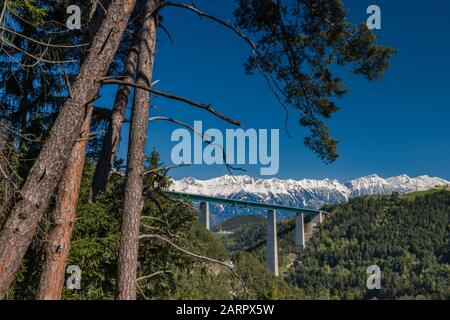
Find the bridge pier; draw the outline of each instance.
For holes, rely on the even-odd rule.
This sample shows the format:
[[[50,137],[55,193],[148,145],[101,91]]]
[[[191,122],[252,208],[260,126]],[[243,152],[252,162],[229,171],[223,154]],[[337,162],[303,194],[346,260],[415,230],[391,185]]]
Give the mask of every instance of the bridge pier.
[[[277,232],[276,211],[274,210],[268,210],[267,223],[267,263],[270,271],[274,273],[275,277],[279,275],[278,262],[278,255],[277,236]]]
[[[304,212],[300,212],[296,214],[295,238],[295,242],[296,250],[299,251],[303,250],[305,247],[305,243],[304,222]]]
[[[320,211],[318,215],[319,217],[319,223],[321,223],[326,220],[326,219],[330,217],[330,213],[322,211]]]
[[[207,202],[201,202],[200,205],[200,212],[201,214],[199,220],[205,227],[208,230],[210,230],[210,218],[209,203]]]

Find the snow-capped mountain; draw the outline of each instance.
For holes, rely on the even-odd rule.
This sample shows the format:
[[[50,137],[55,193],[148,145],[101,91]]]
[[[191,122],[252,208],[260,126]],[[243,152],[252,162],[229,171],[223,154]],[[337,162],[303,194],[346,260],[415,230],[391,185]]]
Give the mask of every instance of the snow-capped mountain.
[[[371,175],[348,181],[343,184],[336,180],[325,179],[321,180],[304,179],[300,180],[282,180],[274,178],[268,179],[259,179],[248,176],[234,176],[226,175],[221,177],[205,180],[200,180],[189,178],[173,181],[172,190],[181,192],[214,196],[236,199],[310,208],[317,209],[326,204],[332,204],[346,201],[350,198],[365,195],[387,195],[396,192],[403,194],[411,192],[427,190],[439,186],[448,186],[450,182],[440,178],[425,176],[421,176],[414,178],[404,175],[384,179],[376,175]],[[237,213],[245,213],[246,209],[226,208],[219,206],[212,206],[213,221],[217,222],[222,221]]]

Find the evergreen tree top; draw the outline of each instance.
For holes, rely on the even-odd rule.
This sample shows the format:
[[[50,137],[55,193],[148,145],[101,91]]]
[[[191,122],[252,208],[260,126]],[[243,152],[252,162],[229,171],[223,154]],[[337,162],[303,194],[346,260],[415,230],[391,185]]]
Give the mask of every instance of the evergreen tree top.
[[[267,75],[266,80],[272,85],[272,89],[288,111],[290,106],[300,112],[299,124],[310,129],[310,135],[305,138],[305,144],[323,160],[329,163],[338,159],[337,146],[338,142],[331,137],[330,130],[324,120],[329,119],[334,112],[338,110],[335,99],[342,97],[347,91],[342,80],[333,73],[332,69],[349,64],[353,65],[353,72],[362,75],[369,80],[379,79],[389,67],[389,60],[396,51],[391,48],[377,45],[375,34],[365,24],[355,25],[345,20],[346,11],[342,0],[238,0],[238,7],[235,11],[238,27],[254,36],[257,52],[249,58],[246,64],[246,71],[250,73],[257,69]]]

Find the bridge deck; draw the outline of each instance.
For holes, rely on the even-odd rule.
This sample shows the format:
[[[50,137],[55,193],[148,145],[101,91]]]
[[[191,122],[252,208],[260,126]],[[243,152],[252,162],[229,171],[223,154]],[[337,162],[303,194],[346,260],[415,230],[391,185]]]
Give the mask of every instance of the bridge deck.
[[[321,212],[325,214],[330,214],[323,211],[310,209],[287,206],[267,204],[249,201],[236,200],[232,199],[217,197],[186,193],[171,191],[165,191],[165,193],[171,196],[178,198],[183,198],[188,199],[193,201],[206,202],[220,204],[228,205],[245,208],[252,208],[268,210],[284,211],[298,213],[302,212],[308,215],[315,216]]]

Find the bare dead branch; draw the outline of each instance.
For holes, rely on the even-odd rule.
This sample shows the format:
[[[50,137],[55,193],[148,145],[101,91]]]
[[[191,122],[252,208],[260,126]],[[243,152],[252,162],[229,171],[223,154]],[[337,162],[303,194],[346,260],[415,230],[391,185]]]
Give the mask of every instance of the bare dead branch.
[[[160,26],[167,36],[172,45],[174,44],[174,40],[172,36],[166,27],[160,22],[159,21],[159,26]]]
[[[166,220],[164,220],[160,218],[152,216],[141,216],[141,220],[149,219],[152,220],[158,221],[164,224],[169,228],[171,227],[169,222]]]
[[[162,236],[155,234],[144,234],[139,236],[140,241],[141,240],[146,239],[158,239],[170,245],[174,248],[188,255],[192,256],[201,260],[206,261],[224,266],[235,274],[237,274],[236,273],[230,265],[225,262],[205,256],[200,255],[189,251],[185,249],[180,247],[168,239]]]
[[[143,276],[137,279],[136,281],[139,282],[156,276],[159,275],[167,273],[171,273],[174,271],[170,270],[161,270],[156,272],[155,272],[149,275]]]
[[[221,265],[225,267],[240,281],[243,286],[243,287],[248,295],[248,291],[246,286],[244,282],[238,273],[234,270],[232,266],[231,266],[225,262],[205,256],[200,255],[192,252],[180,247],[168,239],[159,235],[153,234],[144,234],[139,237],[140,240],[145,239],[158,239],[170,245],[177,250],[184,253],[188,255],[207,262]]]
[[[8,7],[8,0],[5,0],[4,3],[0,16],[0,25],[2,24],[5,14],[6,11]]]
[[[234,176],[232,172],[232,170],[237,171],[241,171],[245,172],[246,170],[245,169],[231,166],[227,161],[226,154],[223,146],[219,144],[211,142],[208,138],[209,138],[205,133],[199,132],[193,127],[192,126],[181,121],[176,119],[165,117],[153,117],[148,119],[150,120],[148,121],[156,121],[158,120],[163,121],[167,121],[175,123],[187,128],[192,131],[202,139],[202,141],[209,145],[211,145],[216,146],[220,148],[222,152],[222,157],[227,170],[234,179]]]
[[[43,58],[43,56],[46,52],[47,48],[44,52],[40,57],[32,54],[23,49],[18,47],[4,37],[1,37],[1,42],[13,49],[24,54],[29,57],[37,61],[37,63],[42,61],[43,62],[50,64],[65,64],[78,62],[78,60],[62,60],[64,61],[51,60]]]
[[[6,27],[0,27],[0,30],[4,30],[10,33],[18,36],[34,43],[44,46],[48,47],[61,48],[75,48],[88,46],[90,44],[79,44],[71,45],[57,44],[45,43],[29,37],[24,35],[23,34],[10,29]]]
[[[12,185],[17,192],[20,192],[20,189],[8,175],[3,169],[1,165],[0,166],[0,171],[5,179]]]
[[[169,2],[162,2],[160,8],[161,9],[164,7],[169,6],[181,8],[191,11],[202,17],[205,17],[218,23],[227,28],[231,30],[250,45],[255,52],[256,54],[257,50],[258,52],[256,44],[246,35],[240,30],[227,22],[211,15],[207,13],[203,12],[199,10],[193,6],[181,3]]]
[[[201,103],[193,101],[192,100],[169,93],[160,91],[149,87],[144,85],[141,85],[124,81],[117,80],[109,78],[105,78],[100,81],[104,84],[116,84],[130,86],[152,93],[166,98],[182,102],[193,106],[206,111],[227,122],[234,125],[241,127],[240,123],[226,116],[212,108],[210,104],[208,105]]]
[[[63,71],[64,75],[64,81],[66,85],[68,93],[69,98],[72,98],[73,97],[71,87],[70,82],[67,75],[66,71],[65,70]]]
[[[97,139],[97,135],[91,135],[90,137],[77,139],[76,142],[90,141],[93,140]]]
[[[189,166],[188,164],[179,164],[181,165],[176,165],[165,167],[158,168],[145,171],[143,174],[143,175],[152,174],[162,171],[167,171],[176,168],[182,167]]]
[[[189,203],[180,199],[174,199],[168,196],[163,192],[159,194],[167,200],[173,202],[175,202],[183,206],[190,208],[190,209],[195,211],[198,212],[198,209],[197,209]]]

